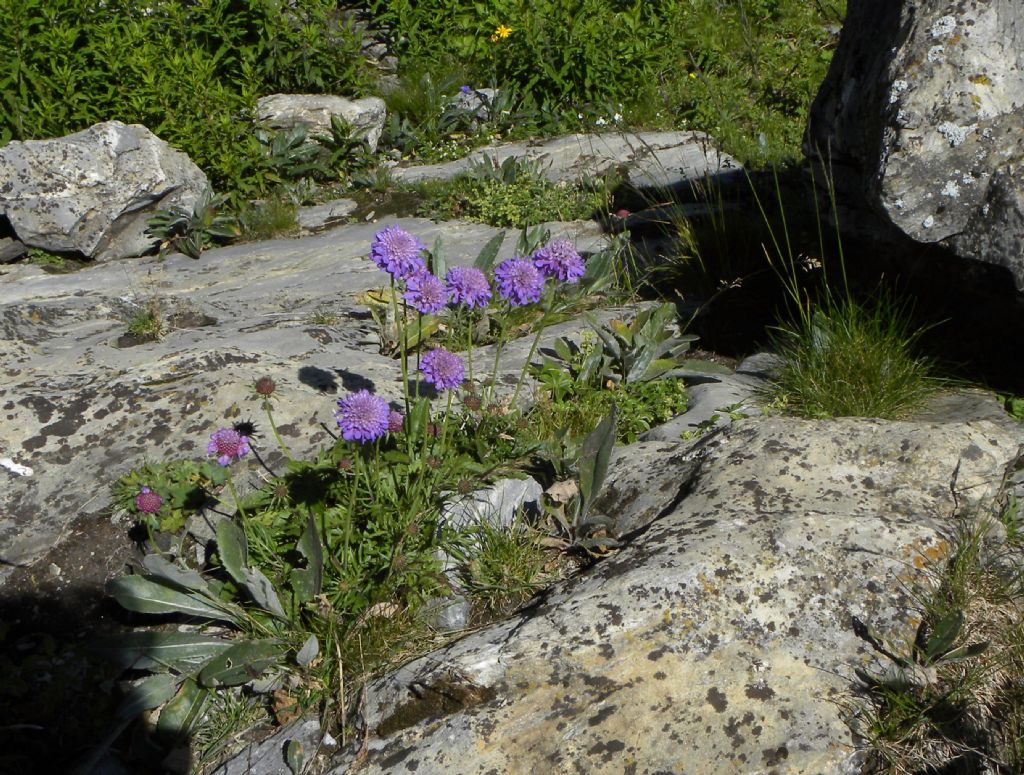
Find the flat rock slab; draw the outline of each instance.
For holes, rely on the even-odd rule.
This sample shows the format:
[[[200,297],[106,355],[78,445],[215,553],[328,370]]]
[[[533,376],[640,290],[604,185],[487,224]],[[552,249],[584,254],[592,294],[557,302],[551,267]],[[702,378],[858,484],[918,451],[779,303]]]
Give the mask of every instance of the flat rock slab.
[[[4,382],[0,390],[0,458],[11,462],[0,469],[0,584],[15,566],[32,563],[59,541],[78,517],[101,512],[110,505],[109,484],[144,460],[204,459],[209,435],[218,427],[249,419],[257,425],[259,446],[275,461],[276,448],[252,388],[254,379],[267,374],[277,382],[280,397],[274,415],[285,440],[296,454],[307,454],[332,440],[324,427],[334,429],[335,394],[366,388],[397,402],[402,394],[397,362],[380,354],[376,327],[358,294],[385,285],[385,277],[367,257],[373,236],[384,224],[352,224],[314,237],[239,245],[205,252],[198,262],[180,255],[104,263],[68,275],[52,275],[32,265],[0,266],[0,348]],[[451,264],[470,263],[498,229],[477,224],[399,218],[396,222],[429,245],[441,237]],[[180,322],[159,341],[136,344],[125,339],[126,321],[152,300],[157,300],[168,317]],[[604,244],[594,224],[557,224],[551,231],[591,250]],[[507,231],[498,259],[512,256],[518,234]],[[11,466],[31,469],[31,475],[19,475]]]
[[[392,174],[396,182],[413,183],[429,180],[447,180],[472,170],[474,164],[487,157],[499,164],[512,157],[540,163],[545,178],[553,182],[573,183],[593,181],[608,173],[625,173],[625,183],[641,190],[673,187],[709,176],[742,169],[738,161],[715,148],[710,137],[700,132],[622,132],[616,133],[570,135],[544,141],[527,141],[490,146],[474,151],[465,158],[450,162],[393,169]]]
[[[843,720],[841,702],[849,697],[854,667],[872,663],[866,646],[851,630],[853,614],[898,643],[913,633],[913,589],[944,556],[955,509],[951,483],[964,503],[993,494],[1021,439],[1021,426],[1005,423],[893,423],[862,419],[819,421],[757,417],[690,443],[649,442],[622,449],[609,477],[613,488],[629,474],[662,500],[612,499],[602,506],[628,527],[625,549],[533,600],[517,615],[417,660],[370,686],[364,719],[372,734],[359,773],[695,773],[859,773],[857,742]],[[342,775],[353,758],[339,757],[331,775]]]

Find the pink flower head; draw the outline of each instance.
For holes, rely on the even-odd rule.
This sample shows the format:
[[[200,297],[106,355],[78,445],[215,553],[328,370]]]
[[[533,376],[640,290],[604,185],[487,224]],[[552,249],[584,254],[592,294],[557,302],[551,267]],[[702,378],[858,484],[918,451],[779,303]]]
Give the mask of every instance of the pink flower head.
[[[249,437],[241,434],[233,428],[222,428],[212,433],[208,448],[208,454],[216,456],[218,463],[222,466],[227,466],[234,460],[240,459],[251,451],[249,444]]]
[[[436,276],[424,270],[425,271],[413,275],[407,279],[407,289],[404,295],[404,299],[422,314],[436,313],[445,307],[447,299],[447,293],[444,285]]]
[[[135,504],[137,509],[141,512],[148,514],[156,514],[160,509],[163,502],[163,498],[147,486],[143,486],[135,498]]]
[[[486,307],[492,296],[491,288],[484,273],[480,269],[473,267],[452,267],[446,274],[445,278],[447,289],[452,304],[464,304],[468,307]]]

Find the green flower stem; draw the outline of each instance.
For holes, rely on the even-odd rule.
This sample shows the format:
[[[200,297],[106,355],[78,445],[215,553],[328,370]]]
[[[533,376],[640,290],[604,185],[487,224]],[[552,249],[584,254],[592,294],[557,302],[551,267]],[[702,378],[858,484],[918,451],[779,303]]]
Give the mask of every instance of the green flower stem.
[[[267,415],[273,435],[289,462],[294,462],[294,459],[288,447],[283,440],[279,432],[273,417],[270,400],[264,399],[263,401],[264,409]]]
[[[397,295],[396,295],[394,278],[392,275],[390,284],[392,305],[395,319],[395,328],[400,350],[400,363],[402,383],[402,393],[406,416],[408,417],[410,412],[410,406],[408,392],[407,388],[408,384],[408,363],[407,342],[404,333],[404,313],[400,324]]]
[[[543,325],[537,332],[534,338],[529,352],[521,370],[511,402],[511,407],[514,409],[530,363],[538,345],[541,336],[544,330]]]

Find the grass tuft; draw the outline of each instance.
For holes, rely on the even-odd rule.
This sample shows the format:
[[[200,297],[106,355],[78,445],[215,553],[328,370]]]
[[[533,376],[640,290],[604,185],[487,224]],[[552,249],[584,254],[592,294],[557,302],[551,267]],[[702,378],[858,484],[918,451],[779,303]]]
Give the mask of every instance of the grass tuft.
[[[831,297],[813,313],[802,315],[797,323],[779,325],[774,336],[776,347],[785,362],[773,386],[773,399],[790,413],[807,418],[854,416],[896,419],[908,416],[940,387],[932,359],[915,354],[915,347],[924,329],[915,328],[907,311],[886,293],[868,303],[860,303],[847,296],[839,301]]]

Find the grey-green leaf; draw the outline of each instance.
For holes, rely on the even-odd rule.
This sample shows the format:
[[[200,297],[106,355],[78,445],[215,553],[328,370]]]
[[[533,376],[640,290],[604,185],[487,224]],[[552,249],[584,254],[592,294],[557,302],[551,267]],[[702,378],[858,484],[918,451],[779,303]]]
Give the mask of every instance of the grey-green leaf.
[[[248,566],[247,540],[244,531],[230,519],[223,519],[218,524],[216,530],[218,553],[223,567],[236,582],[241,584],[245,582],[245,570]]]
[[[619,410],[613,402],[610,412],[586,438],[583,443],[579,467],[581,500],[582,500],[580,519],[585,519],[591,503],[603,484],[616,436],[617,423]]]
[[[208,690],[199,686],[193,679],[187,679],[181,685],[176,695],[161,710],[157,724],[157,731],[161,737],[182,740],[191,733],[197,721],[201,718],[206,702],[210,695]]]
[[[133,719],[142,712],[157,707],[171,699],[175,695],[177,686],[184,678],[165,673],[161,673],[144,678],[133,686],[115,712],[115,718],[122,720]]]
[[[308,666],[316,657],[319,652],[319,645],[318,640],[315,634],[311,634],[299,650],[296,656],[296,661],[299,666]]]
[[[217,620],[235,622],[235,617],[231,612],[220,607],[198,593],[180,591],[150,577],[138,575],[130,575],[110,580],[106,588],[108,593],[127,609],[141,613],[162,614],[177,613]]]
[[[304,762],[304,749],[302,743],[298,740],[292,739],[287,743],[286,750],[286,762],[292,775],[300,775]]]
[[[481,250],[474,262],[475,267],[486,273],[490,271],[493,265],[505,237],[505,232],[499,232],[488,241]]]
[[[120,635],[99,640],[94,643],[92,650],[109,660],[121,669],[150,669],[171,667],[185,673],[231,646],[231,641],[214,636],[198,633],[143,631],[132,631]]]
[[[271,581],[258,569],[247,569],[243,570],[244,577],[243,586],[259,606],[284,621],[288,619]]]
[[[185,589],[197,591],[205,591],[208,587],[206,580],[195,570],[182,567],[166,559],[163,555],[152,553],[146,555],[143,559],[143,567],[151,574]]]

